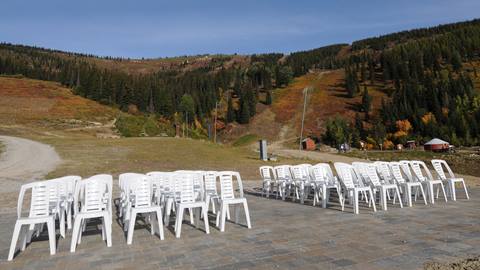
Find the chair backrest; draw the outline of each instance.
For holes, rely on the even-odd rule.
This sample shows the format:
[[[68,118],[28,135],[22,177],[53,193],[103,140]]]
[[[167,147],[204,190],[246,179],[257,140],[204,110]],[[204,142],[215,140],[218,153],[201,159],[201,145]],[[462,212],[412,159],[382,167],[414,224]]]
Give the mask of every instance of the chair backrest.
[[[432,177],[430,172],[426,165],[423,161],[413,160],[414,161],[410,161],[410,166],[416,179],[420,181],[433,180],[433,177]],[[427,176],[426,176],[422,173],[422,169],[424,170]]]
[[[331,167],[330,164],[326,163],[319,163],[314,166],[319,166],[323,167],[326,173],[327,178],[329,182],[329,183],[333,184],[337,184],[337,177],[334,175]]]
[[[364,164],[367,175],[367,178],[373,186],[380,186],[381,184],[381,183],[380,179],[377,173],[377,166],[374,164]]]
[[[175,173],[173,177],[174,177],[175,181],[175,192],[180,194],[178,200],[179,198],[180,203],[186,203],[195,202],[196,198],[194,188],[194,177],[195,177],[193,173],[182,172],[180,173]]]
[[[51,213],[50,202],[50,198],[54,196],[58,198],[58,189],[56,189],[57,184],[53,182],[43,181],[34,182],[22,185],[20,191],[17,203],[17,215],[20,219],[22,212],[22,208],[25,195],[28,190],[31,190],[30,207],[28,217],[40,217],[49,216]]]
[[[453,172],[448,164],[445,160],[436,159],[432,159],[434,160],[431,160],[432,165],[436,173],[439,177],[441,180],[445,180],[448,178],[445,173],[443,168],[444,166],[448,173],[450,178],[455,178],[455,176]]]
[[[75,202],[75,211],[78,205],[81,204],[80,212],[93,212],[106,210],[111,211],[112,185],[112,176],[110,175],[100,174],[102,175],[96,175],[84,180],[80,181],[76,187],[75,196],[74,198]]]
[[[334,165],[336,171],[340,181],[347,189],[352,189],[356,187],[357,185],[354,180],[354,175],[353,166],[349,164],[340,162],[335,162]]]
[[[384,181],[389,182],[392,180],[393,176],[389,167],[389,162],[381,161],[378,161],[374,162],[374,166],[375,165],[380,176]]]
[[[134,199],[132,202],[132,206],[136,208],[144,207],[148,207],[152,206],[152,178],[148,176],[144,175],[131,180],[132,182],[128,183],[131,185],[132,195],[134,195]]]
[[[270,180],[274,179],[274,170],[272,166],[262,166],[259,168],[260,174],[263,180]]]
[[[368,179],[367,165],[370,163],[360,162],[352,162],[352,168],[356,176],[357,182],[359,185],[368,184]]]
[[[216,182],[217,176],[217,172],[215,171],[207,171],[206,173],[205,171],[204,177],[205,191],[210,193],[217,194],[217,180]]]
[[[325,167],[321,165],[318,164],[311,167],[311,179],[315,180],[313,181],[327,182],[329,179],[328,174]]]
[[[401,168],[401,164],[398,162],[390,162],[389,164],[390,170],[394,180],[399,184],[402,184],[406,182],[406,181],[402,174]]]
[[[291,174],[295,180],[308,180],[308,169],[303,165],[295,165],[290,167]]]
[[[291,174],[290,173],[290,166],[288,165],[282,165],[274,167],[275,175],[277,180],[291,180],[292,178]]]
[[[234,190],[233,183],[234,172],[228,171],[220,171],[222,172],[218,172],[217,176],[218,176],[220,183],[221,192],[220,196],[222,200],[229,199],[233,199],[235,198],[235,194]]]
[[[416,180],[413,176],[411,169],[410,161],[406,160],[400,160],[399,163],[402,171],[407,178],[408,181],[411,182],[415,182]]]

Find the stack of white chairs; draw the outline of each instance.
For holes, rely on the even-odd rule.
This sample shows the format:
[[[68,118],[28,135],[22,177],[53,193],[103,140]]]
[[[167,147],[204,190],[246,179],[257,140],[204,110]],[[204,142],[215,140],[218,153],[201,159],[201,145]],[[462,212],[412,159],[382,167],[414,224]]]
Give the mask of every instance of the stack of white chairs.
[[[16,243],[22,232],[22,250],[24,250],[27,244],[30,243],[33,236],[38,237],[43,230],[45,224],[47,224],[49,235],[55,237],[55,221],[59,220],[59,229],[61,237],[65,238],[66,229],[65,226],[65,219],[69,230],[72,226],[72,211],[74,196],[74,189],[81,177],[77,176],[66,176],[64,177],[31,183],[22,186],[20,191],[17,208],[18,212],[18,219],[15,227],[9,256],[9,260],[13,259]],[[27,190],[31,190],[31,200],[30,211],[28,217],[22,217],[22,206]],[[55,254],[55,242],[50,242],[52,254]],[[53,217],[53,229],[49,222]],[[28,228],[23,228],[24,230],[20,231],[23,225],[28,225]]]
[[[221,192],[219,202],[219,208],[217,214],[216,222],[216,226],[219,227],[221,232],[225,232],[225,223],[228,211],[230,205],[235,205],[235,222],[238,223],[238,218],[239,214],[237,205],[242,205],[244,210],[247,226],[250,230],[251,224],[249,210],[247,200],[244,196],[243,190],[243,186],[241,178],[239,172],[226,171],[222,171],[217,174],[220,184]],[[235,177],[238,185],[239,195],[236,196],[234,187],[233,183]]]
[[[260,170],[260,175],[262,179],[262,189],[261,193],[262,197],[264,195],[268,198],[270,194],[271,191],[273,191],[273,187],[275,179],[275,172],[273,167],[271,166],[262,166],[258,169]]]
[[[70,251],[75,252],[77,244],[81,243],[82,233],[86,228],[88,219],[101,218],[102,220],[102,239],[106,241],[109,248],[112,244],[112,184],[112,175],[100,174],[81,181],[76,185],[74,197],[74,221],[71,244]]]
[[[155,191],[153,177],[141,174],[131,173],[128,173],[119,175],[120,188],[124,198],[122,209],[118,214],[122,216],[124,230],[127,231],[127,244],[131,244],[133,240],[133,234],[138,213],[144,215],[151,226],[151,234],[154,235],[157,231],[162,241],[164,238],[162,209],[157,199],[152,195]]]
[[[60,211],[58,208],[59,202],[55,207],[55,211],[52,211],[50,198],[58,196],[58,190],[56,182],[40,181],[22,185],[21,188],[17,206],[17,220],[14,229],[8,257],[8,261],[12,260],[16,249],[16,245],[20,236],[22,242],[21,251],[25,250],[28,239],[34,232],[40,233],[41,228],[46,223],[48,230],[50,248],[50,255],[56,254],[55,214]],[[25,193],[29,190],[31,190],[31,202],[28,216],[22,216],[22,208],[25,196]]]
[[[294,184],[291,173],[290,172],[290,166],[288,165],[282,165],[274,167],[274,176],[276,177],[275,182],[277,196],[277,198],[279,194],[283,200],[285,200],[287,196],[290,196]]]

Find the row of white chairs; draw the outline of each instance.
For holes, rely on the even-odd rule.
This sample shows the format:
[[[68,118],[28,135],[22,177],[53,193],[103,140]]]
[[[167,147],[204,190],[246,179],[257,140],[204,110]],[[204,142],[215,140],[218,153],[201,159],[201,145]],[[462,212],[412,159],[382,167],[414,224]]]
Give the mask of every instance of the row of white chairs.
[[[146,214],[146,219],[151,225],[152,235],[157,231],[163,241],[162,211],[166,212],[165,220],[167,225],[171,211],[175,210],[177,214],[175,229],[176,237],[180,237],[181,226],[184,209],[188,209],[192,216],[192,209],[200,208],[202,212],[197,214],[197,226],[201,214],[204,219],[206,232],[209,233],[208,222],[208,202],[212,202],[212,210],[217,216],[216,223],[223,233],[225,229],[225,218],[229,216],[228,205],[242,204],[245,210],[247,227],[251,228],[249,212],[246,199],[243,195],[243,188],[240,173],[227,171],[219,172],[177,171],[175,172],[153,172],[146,174],[140,174],[128,173],[120,175],[119,182],[121,193],[117,206],[119,218],[127,231],[127,244],[131,244],[137,214]],[[86,231],[88,219],[102,219],[102,239],[107,242],[109,248],[112,244],[112,207],[113,179],[111,175],[100,174],[83,180],[78,176],[69,176],[22,185],[19,195],[17,207],[17,217],[7,260],[12,260],[15,254],[18,240],[21,239],[21,250],[23,251],[34,236],[38,237],[47,224],[50,249],[50,254],[56,254],[56,221],[58,220],[60,235],[65,238],[66,227],[73,230],[70,251],[75,252],[77,244],[81,244],[82,232]],[[23,213],[23,205],[27,200],[26,193],[30,193],[30,206],[28,214]],[[236,195],[233,183],[234,177],[237,181],[240,195]],[[217,193],[217,181],[220,185],[220,193]]]
[[[269,197],[270,192],[274,191],[284,199],[289,195],[293,200],[298,199],[303,203],[306,198],[312,195],[314,206],[321,198],[323,208],[327,206],[331,189],[336,189],[343,212],[346,198],[354,209],[354,213],[359,214],[359,200],[364,198],[366,203],[376,211],[375,201],[379,192],[379,203],[383,210],[387,210],[387,201],[393,199],[393,204],[398,200],[401,208],[405,202],[411,208],[413,195],[415,200],[421,196],[426,205],[428,200],[433,205],[441,190],[445,201],[448,195],[454,202],[456,198],[456,190],[455,185],[458,183],[462,184],[467,199],[469,199],[468,192],[463,178],[457,178],[445,160],[433,159],[431,163],[436,173],[435,179],[426,164],[422,161],[410,161],[404,160],[397,162],[389,162],[379,161],[371,163],[361,162],[354,162],[350,164],[338,162],[333,164],[338,176],[334,176],[329,164],[323,163],[314,165],[302,164],[293,166],[283,165],[274,167],[268,166],[260,166],[260,173],[263,179],[262,194]],[[448,185],[446,191],[444,185]]]
[[[156,220],[161,240],[163,236],[162,218],[168,227],[171,214],[175,211],[176,215],[174,230],[177,238],[181,236],[181,228],[185,210],[190,213],[190,222],[198,227],[202,216],[204,220],[205,232],[209,234],[208,212],[211,204],[212,211],[216,218],[216,225],[222,233],[225,229],[226,218],[230,218],[229,205],[242,205],[246,216],[247,227],[251,228],[250,216],[247,201],[243,194],[243,186],[239,172],[225,171],[189,171],[184,170],[172,172],[151,172],[144,174],[127,173],[119,175],[119,184],[121,191],[120,201],[118,205],[118,211],[122,221],[124,229],[127,233],[127,244],[131,244],[136,217],[140,213],[153,213],[157,216],[149,216],[147,220]],[[234,179],[237,183],[239,194],[235,196]],[[217,185],[220,185],[220,192],[217,191]],[[152,234],[156,233],[152,229]]]

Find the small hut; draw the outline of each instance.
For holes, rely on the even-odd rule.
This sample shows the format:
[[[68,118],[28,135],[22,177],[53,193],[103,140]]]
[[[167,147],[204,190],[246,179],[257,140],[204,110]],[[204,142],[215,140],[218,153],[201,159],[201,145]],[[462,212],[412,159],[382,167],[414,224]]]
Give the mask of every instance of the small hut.
[[[302,148],[303,150],[312,151],[316,149],[316,145],[314,140],[310,138],[304,138],[306,139],[302,140]]]
[[[435,138],[431,140],[424,144],[424,150],[427,151],[439,152],[448,151],[450,146],[448,142],[442,140],[437,138]]]

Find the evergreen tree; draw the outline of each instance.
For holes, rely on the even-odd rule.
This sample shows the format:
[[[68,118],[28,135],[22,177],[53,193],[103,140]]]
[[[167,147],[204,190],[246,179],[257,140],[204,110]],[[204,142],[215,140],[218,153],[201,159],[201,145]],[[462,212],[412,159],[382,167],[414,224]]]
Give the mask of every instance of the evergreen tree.
[[[231,96],[228,97],[227,111],[227,115],[226,119],[227,123],[230,123],[234,121],[235,119],[235,114],[234,110]]]
[[[265,103],[266,105],[270,105],[272,104],[272,100],[271,91],[267,91],[266,95],[266,99]]]
[[[369,115],[371,108],[372,97],[369,95],[368,90],[366,86],[364,86],[364,90],[362,94],[362,103],[361,108],[362,106],[362,111],[365,112],[365,119],[369,120]]]

